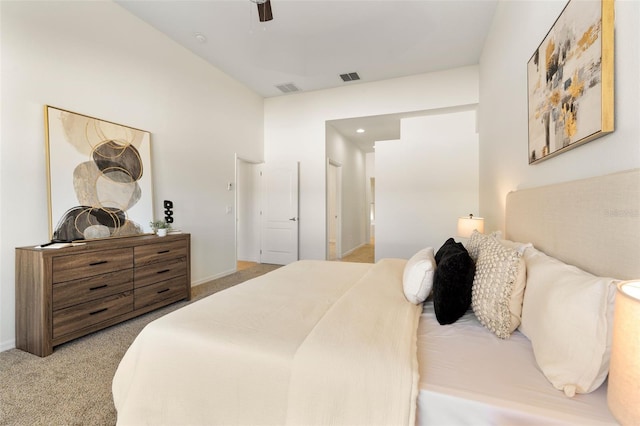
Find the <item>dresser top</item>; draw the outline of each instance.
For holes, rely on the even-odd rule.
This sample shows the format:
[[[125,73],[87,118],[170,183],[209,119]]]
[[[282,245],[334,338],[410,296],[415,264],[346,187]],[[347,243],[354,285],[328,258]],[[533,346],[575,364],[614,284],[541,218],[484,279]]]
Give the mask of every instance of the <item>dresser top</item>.
[[[114,248],[122,248],[180,240],[186,239],[190,239],[190,233],[178,233],[174,234],[169,234],[163,237],[159,237],[154,234],[149,234],[121,237],[116,237],[92,240],[80,240],[75,242],[70,246],[56,249],[36,246],[17,247],[16,250],[24,250],[55,254],[65,253],[65,254],[90,250],[100,250]]]

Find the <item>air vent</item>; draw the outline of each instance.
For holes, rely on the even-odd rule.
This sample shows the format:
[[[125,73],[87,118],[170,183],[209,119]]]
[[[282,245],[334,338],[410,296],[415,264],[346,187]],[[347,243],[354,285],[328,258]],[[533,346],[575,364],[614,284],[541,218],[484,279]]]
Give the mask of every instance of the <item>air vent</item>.
[[[345,82],[351,81],[360,80],[360,77],[357,72],[352,72],[350,73],[342,74],[340,75],[341,79]]]
[[[286,93],[295,92],[300,91],[300,89],[292,83],[283,83],[285,84],[276,85],[276,89],[277,87],[281,92]]]

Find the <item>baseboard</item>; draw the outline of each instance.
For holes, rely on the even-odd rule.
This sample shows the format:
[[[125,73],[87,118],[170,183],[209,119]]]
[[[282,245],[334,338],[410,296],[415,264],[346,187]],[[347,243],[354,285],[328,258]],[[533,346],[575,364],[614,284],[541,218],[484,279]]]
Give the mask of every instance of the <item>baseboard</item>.
[[[14,339],[12,340],[11,340],[3,342],[0,343],[0,352],[3,352],[8,350],[13,349],[16,347],[15,344],[15,339]]]
[[[194,287],[211,281],[220,278],[227,276],[236,272],[237,272],[237,268],[233,268],[235,269],[228,270],[218,274],[204,278],[194,281],[191,282],[191,287]]]

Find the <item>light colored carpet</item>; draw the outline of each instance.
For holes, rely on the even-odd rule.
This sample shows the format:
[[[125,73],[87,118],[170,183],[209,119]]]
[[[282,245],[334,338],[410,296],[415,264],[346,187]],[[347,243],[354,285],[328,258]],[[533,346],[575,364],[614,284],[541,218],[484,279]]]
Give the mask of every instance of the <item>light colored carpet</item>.
[[[52,355],[43,358],[15,349],[0,353],[0,425],[114,425],[116,421],[116,412],[112,402],[111,386],[113,375],[124,353],[144,326],[155,319],[190,303],[179,302],[172,305],[57,347]],[[192,288],[192,301],[196,300],[263,274],[279,267],[275,265],[261,264]]]

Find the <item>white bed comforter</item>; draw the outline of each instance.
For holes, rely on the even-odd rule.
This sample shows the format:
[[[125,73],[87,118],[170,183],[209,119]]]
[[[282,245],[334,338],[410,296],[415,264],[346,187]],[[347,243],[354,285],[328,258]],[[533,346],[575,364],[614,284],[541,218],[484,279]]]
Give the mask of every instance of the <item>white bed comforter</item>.
[[[139,335],[121,361],[113,381],[113,396],[118,415],[118,425],[154,424],[206,425],[213,424],[285,424],[414,425],[418,378],[416,351],[416,332],[421,308],[406,301],[402,291],[402,274],[406,260],[384,259],[374,265],[317,261],[300,261],[201,300],[150,323]]]

